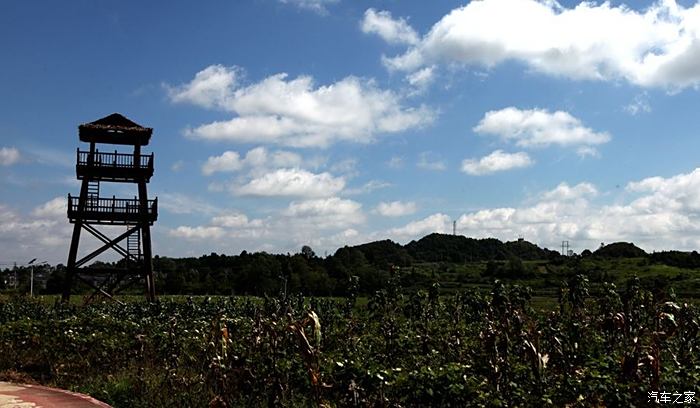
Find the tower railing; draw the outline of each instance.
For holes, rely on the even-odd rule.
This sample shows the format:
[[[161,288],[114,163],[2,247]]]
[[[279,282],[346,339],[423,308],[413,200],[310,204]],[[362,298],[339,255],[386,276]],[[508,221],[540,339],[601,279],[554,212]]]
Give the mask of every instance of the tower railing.
[[[157,220],[157,199],[149,200],[145,209],[140,209],[141,205],[139,199],[106,198],[96,197],[87,197],[81,209],[80,197],[74,197],[68,194],[68,215],[71,220],[84,217],[112,221],[119,221],[138,220],[141,213],[146,214],[150,222]]]
[[[111,152],[101,152],[97,151],[92,153],[78,149],[77,152],[77,166],[84,166],[110,167],[123,168],[153,169],[153,152],[149,155],[139,155],[138,159],[134,154]]]

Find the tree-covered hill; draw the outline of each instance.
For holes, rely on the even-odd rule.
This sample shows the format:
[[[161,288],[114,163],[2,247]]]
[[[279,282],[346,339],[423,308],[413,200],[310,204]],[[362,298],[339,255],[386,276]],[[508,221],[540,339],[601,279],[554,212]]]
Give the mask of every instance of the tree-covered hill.
[[[556,291],[559,283],[570,274],[581,273],[588,276],[592,282],[617,282],[637,275],[648,280],[673,281],[685,291],[700,292],[700,255],[696,252],[667,251],[648,254],[632,243],[620,242],[604,246],[593,252],[587,250],[580,256],[565,257],[558,252],[543,248],[522,239],[505,243],[494,238],[480,239],[434,233],[404,245],[388,240],[343,247],[330,256],[318,257],[308,245],[295,254],[250,253],[243,251],[238,255],[212,254],[186,258],[154,257],[159,292],[164,294],[251,295],[275,294],[283,291],[308,295],[342,295],[346,293],[353,277],[358,277],[360,293],[369,294],[385,287],[395,270],[399,267],[402,284],[408,287],[426,288],[438,282],[444,291],[489,284],[495,279],[518,281],[543,290]],[[0,271],[0,291],[14,289],[7,283],[16,273],[20,284],[15,290],[28,293],[29,269],[19,267],[17,271]],[[40,293],[60,293],[65,266],[54,267],[44,286],[37,289]],[[95,263],[93,267],[115,268],[125,267],[122,261],[113,264]]]
[[[605,245],[593,252],[594,255],[605,258],[633,258],[646,257],[647,253],[643,250],[632,243],[624,242],[617,242],[611,244]]]

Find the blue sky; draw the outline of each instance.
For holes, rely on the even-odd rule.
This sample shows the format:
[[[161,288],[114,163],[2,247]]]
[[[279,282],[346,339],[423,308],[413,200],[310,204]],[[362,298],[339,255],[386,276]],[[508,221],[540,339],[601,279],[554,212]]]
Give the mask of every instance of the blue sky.
[[[74,172],[77,126],[117,111],[155,132],[148,150],[156,153],[156,171],[148,192],[159,197],[160,217],[153,230],[155,253],[170,256],[196,256],[214,251],[232,254],[247,251],[296,252],[306,243],[322,254],[346,245],[388,238],[404,243],[432,232],[451,232],[454,220],[459,234],[513,240],[520,237],[553,249],[566,239],[576,252],[612,241],[632,241],[646,249],[697,249],[700,245],[700,172],[697,168],[700,70],[700,3],[688,1],[584,3],[524,0],[441,1],[256,0],[231,2],[67,2],[9,1],[0,5],[0,43],[4,56],[0,71],[0,263],[22,262],[40,255],[51,263],[65,262],[71,229],[65,214],[66,194],[79,192]],[[134,186],[102,186],[105,194],[133,196]]]

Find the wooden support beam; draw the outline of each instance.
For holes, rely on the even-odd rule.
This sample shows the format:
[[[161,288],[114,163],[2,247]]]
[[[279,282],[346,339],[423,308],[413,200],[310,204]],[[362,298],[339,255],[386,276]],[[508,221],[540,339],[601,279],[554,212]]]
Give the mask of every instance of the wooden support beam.
[[[77,262],[74,266],[79,267],[85,264],[107,250],[116,246],[121,250],[114,249],[119,253],[126,256],[129,256],[128,252],[124,251],[122,247],[118,246],[117,243],[130,235],[131,233],[140,228],[138,225],[128,230],[113,240],[105,242],[108,239],[100,232],[86,224],[83,226],[86,230],[105,243],[105,244],[90,253]]]
[[[74,275],[86,284],[91,287],[104,296],[116,302],[121,305],[125,304],[124,303],[115,298],[110,294],[106,292],[96,285],[91,281],[83,277],[78,274]]]

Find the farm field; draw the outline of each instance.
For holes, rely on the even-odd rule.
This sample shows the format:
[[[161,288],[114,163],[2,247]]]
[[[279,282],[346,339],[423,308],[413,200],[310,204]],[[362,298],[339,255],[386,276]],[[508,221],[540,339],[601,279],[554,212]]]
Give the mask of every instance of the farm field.
[[[410,406],[423,405],[472,406],[644,406],[651,391],[700,392],[700,356],[697,351],[700,314],[697,307],[675,299],[673,294],[657,295],[641,287],[639,279],[632,279],[619,287],[607,282],[601,290],[591,290],[589,281],[579,274],[568,279],[558,299],[549,299],[545,308],[538,307],[529,288],[497,282],[487,291],[463,290],[441,295],[437,285],[417,291],[400,287],[401,276],[393,276],[386,288],[359,300],[352,284],[346,297],[327,298],[281,297],[163,297],[155,304],[136,301],[81,306],[21,297],[0,298],[0,379],[33,381],[86,393],[118,407],[161,406]]]

